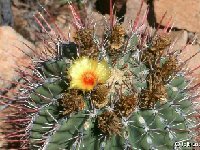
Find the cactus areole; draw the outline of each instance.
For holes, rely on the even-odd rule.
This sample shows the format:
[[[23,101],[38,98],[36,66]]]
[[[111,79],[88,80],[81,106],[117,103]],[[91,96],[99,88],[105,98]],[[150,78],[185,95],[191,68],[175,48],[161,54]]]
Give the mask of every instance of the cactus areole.
[[[196,119],[192,116],[198,113],[193,105],[197,94],[192,94],[192,89],[191,80],[184,69],[184,64],[179,61],[177,56],[181,51],[171,52],[170,50],[172,43],[166,30],[160,31],[156,30],[154,34],[150,33],[147,25],[137,19],[131,26],[131,28],[125,28],[111,15],[110,25],[106,25],[103,37],[98,37],[95,33],[95,27],[88,28],[92,25],[84,25],[71,5],[70,6],[74,17],[74,21],[77,28],[76,34],[73,42],[66,40],[60,32],[46,32],[53,38],[55,45],[55,49],[51,49],[50,54],[42,55],[45,53],[35,53],[34,60],[31,56],[33,63],[27,68],[20,67],[19,70],[22,80],[19,84],[19,90],[13,94],[15,98],[8,98],[2,96],[1,104],[11,111],[0,118],[7,124],[7,128],[3,130],[4,140],[3,148],[54,150],[130,150],[134,149],[139,150],[147,150],[152,149],[162,150],[173,149],[175,142],[194,142],[196,134],[195,129],[198,123]],[[43,19],[36,15],[37,21]],[[145,27],[144,30],[139,27]],[[9,129],[9,133],[5,131]]]

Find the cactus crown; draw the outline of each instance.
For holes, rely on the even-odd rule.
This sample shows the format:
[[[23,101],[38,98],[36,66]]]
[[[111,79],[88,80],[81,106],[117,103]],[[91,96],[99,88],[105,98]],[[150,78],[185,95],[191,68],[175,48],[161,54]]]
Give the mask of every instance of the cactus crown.
[[[11,101],[7,99],[2,99],[5,104],[12,109],[10,114],[5,119],[8,121],[13,120],[10,128],[13,133],[6,135],[7,146],[28,149],[45,149],[49,150],[64,149],[94,150],[101,149],[107,150],[110,149],[172,149],[176,141],[192,141],[195,135],[193,129],[197,123],[191,116],[196,113],[193,104],[194,95],[189,92],[190,88],[190,80],[185,78],[187,73],[182,69],[184,64],[177,59],[178,50],[175,52],[169,52],[171,43],[168,33],[164,31],[156,34],[150,34],[147,26],[145,30],[140,30],[137,19],[129,31],[111,17],[111,22],[105,29],[103,38],[98,38],[95,34],[95,30],[83,25],[73,10],[77,29],[74,42],[63,40],[60,36],[54,40],[56,44],[51,57],[43,57],[39,55],[39,61],[34,61],[28,69],[31,73],[25,74],[25,70],[20,70],[24,80],[15,96],[15,101]],[[10,142],[17,142],[13,146]]]

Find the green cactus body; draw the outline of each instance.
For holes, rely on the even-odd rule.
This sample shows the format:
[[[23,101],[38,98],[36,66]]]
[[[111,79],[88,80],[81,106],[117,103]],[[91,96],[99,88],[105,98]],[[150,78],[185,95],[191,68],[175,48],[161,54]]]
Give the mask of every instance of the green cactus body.
[[[179,70],[169,68],[175,66],[179,63],[171,64],[171,55],[162,53],[162,51],[166,51],[170,43],[166,44],[161,39],[157,40],[157,34],[154,38],[144,32],[134,31],[130,33],[126,33],[123,27],[117,23],[105,32],[104,38],[109,42],[104,43],[102,47],[98,44],[100,40],[96,36],[88,35],[86,31],[87,38],[83,37],[76,37],[75,42],[77,43],[69,42],[59,41],[60,46],[56,50],[58,53],[53,58],[34,64],[35,68],[33,71],[34,76],[40,79],[26,84],[33,87],[30,91],[29,89],[26,100],[23,104],[15,104],[35,111],[22,116],[32,119],[28,122],[20,127],[26,129],[26,136],[20,138],[18,148],[22,148],[25,145],[25,149],[38,149],[57,150],[61,149],[72,150],[122,150],[139,149],[144,150],[155,149],[162,150],[173,149],[175,141],[192,142],[195,136],[193,129],[197,123],[196,119],[189,117],[196,113],[192,100],[193,96],[188,91],[191,82],[185,78],[184,73]],[[78,87],[74,88],[70,85],[73,79],[69,71],[73,66],[74,62],[78,64],[84,56],[86,60],[99,62],[104,60],[107,65],[110,72],[109,78],[103,83],[96,83],[92,89],[88,90],[83,90]],[[98,50],[97,54],[87,54],[91,47]],[[93,76],[86,80],[88,84],[93,84]],[[143,41],[142,35],[145,34],[150,40]],[[76,32],[87,30],[84,26]],[[28,139],[25,143],[21,139]],[[21,93],[17,98],[19,101]],[[77,69],[77,74],[81,72]],[[87,40],[91,42],[88,45]],[[81,69],[86,66],[80,66]],[[16,118],[20,118],[21,116],[16,116]],[[100,76],[105,72],[101,72]]]

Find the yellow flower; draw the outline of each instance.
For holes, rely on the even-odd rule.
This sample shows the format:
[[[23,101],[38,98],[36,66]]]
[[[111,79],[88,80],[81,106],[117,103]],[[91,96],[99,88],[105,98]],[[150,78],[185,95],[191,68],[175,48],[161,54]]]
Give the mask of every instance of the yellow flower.
[[[71,79],[70,86],[71,89],[80,89],[85,91],[89,91],[93,89],[98,83],[105,83],[106,81],[110,76],[110,70],[107,63],[104,61],[99,62],[96,60],[90,59],[86,57],[83,57],[76,60],[75,61],[71,66],[69,69],[68,73]]]

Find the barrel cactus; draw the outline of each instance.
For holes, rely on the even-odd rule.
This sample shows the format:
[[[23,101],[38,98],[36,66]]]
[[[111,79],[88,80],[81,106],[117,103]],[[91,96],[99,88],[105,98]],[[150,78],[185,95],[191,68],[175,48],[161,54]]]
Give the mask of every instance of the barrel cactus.
[[[174,142],[193,142],[196,135],[194,130],[197,126],[197,121],[193,116],[198,113],[195,109],[193,100],[198,97],[198,93],[192,93],[191,79],[186,75],[190,73],[183,70],[184,64],[177,59],[177,55],[182,51],[180,50],[170,52],[172,42],[166,30],[159,32],[149,32],[145,25],[146,30],[141,30],[138,19],[131,26],[129,30],[115,20],[111,12],[110,22],[105,28],[103,37],[98,37],[95,33],[95,29],[83,24],[71,5],[70,6],[74,16],[77,29],[73,42],[62,38],[62,34],[51,36],[55,44],[49,55],[36,54],[32,64],[25,69],[18,70],[23,80],[19,83],[13,83],[19,85],[19,90],[14,94],[14,98],[9,98],[4,96],[1,103],[9,109],[10,113],[0,118],[9,124],[6,129],[10,131],[8,135],[4,130],[5,140],[4,147],[21,149],[74,150],[107,150],[156,149],[160,150],[169,149],[174,149]],[[36,17],[39,23],[39,18]]]

